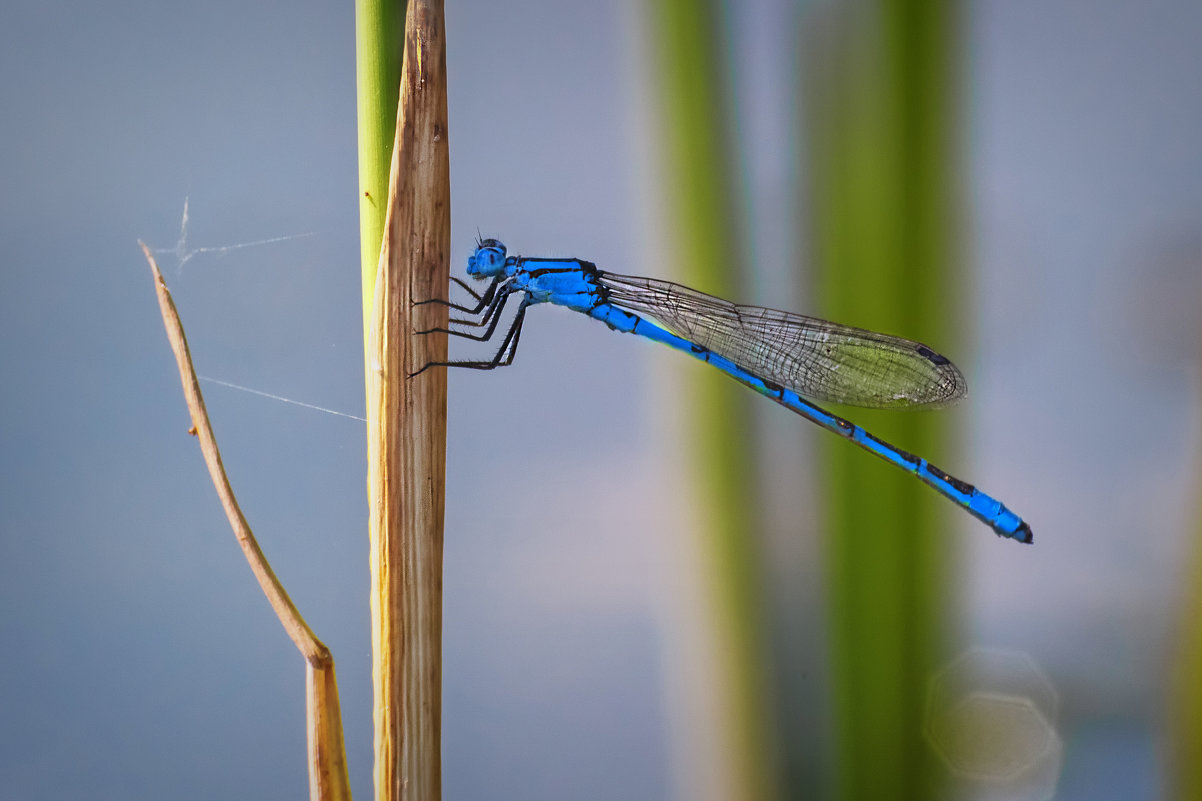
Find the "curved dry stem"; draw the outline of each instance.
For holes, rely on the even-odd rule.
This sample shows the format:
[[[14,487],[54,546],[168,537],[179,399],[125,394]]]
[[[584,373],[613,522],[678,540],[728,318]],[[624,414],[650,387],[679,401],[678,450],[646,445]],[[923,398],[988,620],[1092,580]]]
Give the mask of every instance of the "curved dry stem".
[[[310,664],[319,666],[330,662],[330,653],[308,626],[291,600],[263,554],[236,500],[224,468],[192,362],[183,327],[173,300],[155,260],[146,244],[139,241],[152,270],[158,299],[168,338],[178,365],[184,393],[193,423],[192,432],[198,437],[203,456],[226,515],[254,575],[289,636]]]
[[[440,797],[442,546],[445,482],[446,370],[430,370],[409,378],[426,364],[446,361],[446,336],[414,336],[412,332],[446,326],[446,307],[414,302],[444,296],[449,280],[450,212],[445,33],[442,3],[437,0],[414,1],[408,5],[402,75],[384,235],[373,289],[367,350],[368,486],[371,547],[373,678],[375,697],[375,779],[377,798],[383,801],[437,801]]]
[[[192,362],[184,331],[175,305],[152,253],[145,243],[139,242],[151,268],[167,336],[176,359],[192,423],[189,432],[197,436],[212,480],[239,544],[255,577],[284,628],[306,660],[308,733],[311,798],[333,801],[350,798],[350,793],[333,659],[329,650],[314,634],[302,617],[264,556],[236,500],[223,465]]]

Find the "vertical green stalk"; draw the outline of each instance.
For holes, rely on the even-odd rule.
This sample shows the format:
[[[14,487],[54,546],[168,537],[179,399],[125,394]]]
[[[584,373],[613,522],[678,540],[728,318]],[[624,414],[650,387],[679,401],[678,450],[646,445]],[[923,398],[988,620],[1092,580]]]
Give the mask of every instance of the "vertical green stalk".
[[[692,460],[701,531],[696,532],[706,552],[704,561],[713,567],[709,580],[723,682],[720,706],[728,710],[733,778],[741,799],[755,801],[775,796],[775,777],[770,718],[766,709],[764,663],[764,612],[757,587],[759,555],[753,523],[755,505],[750,474],[752,466],[746,390],[706,370],[693,372],[693,384],[685,393],[688,431],[694,432]],[[729,96],[724,79],[726,64],[720,4],[709,0],[659,0],[650,4],[651,44],[655,51],[666,164],[664,172],[672,209],[672,252],[678,254],[677,273],[683,281],[706,292],[729,297],[740,296],[738,225]]]
[[[403,23],[405,15],[405,0],[356,0],[356,65],[361,262],[364,322],[364,343],[368,340],[368,328],[386,213],[389,174],[396,123],[403,48]]]
[[[1193,552],[1187,569],[1178,616],[1178,648],[1173,666],[1173,681],[1168,699],[1171,724],[1171,798],[1181,801],[1202,798],[1202,762],[1197,758],[1202,751],[1202,516],[1200,508],[1195,510]]]
[[[957,307],[957,286],[951,264],[956,222],[954,168],[958,161],[954,121],[956,0],[870,0],[841,7],[824,51],[808,114],[811,124],[815,262],[820,268],[819,288],[825,317],[925,341],[946,352],[964,352],[948,310]],[[834,697],[837,736],[837,795],[846,800],[934,798],[938,787],[936,766],[922,735],[927,680],[945,654],[951,540],[940,532],[948,506],[910,477],[835,438],[824,441]],[[919,412],[877,415],[855,410],[850,416],[883,438],[941,464],[949,449],[942,419]]]
[[[1179,614],[1180,645],[1177,655],[1170,712],[1173,718],[1172,741],[1172,798],[1183,801],[1202,797],[1202,764],[1197,757],[1202,751],[1202,546],[1202,526],[1195,535],[1194,552],[1185,585],[1186,593]]]

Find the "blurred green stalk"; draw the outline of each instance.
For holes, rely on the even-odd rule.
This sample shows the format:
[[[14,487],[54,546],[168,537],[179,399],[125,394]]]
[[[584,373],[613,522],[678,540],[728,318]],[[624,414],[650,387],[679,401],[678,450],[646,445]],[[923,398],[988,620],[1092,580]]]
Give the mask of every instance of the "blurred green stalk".
[[[918,339],[963,359],[967,348],[952,319],[960,298],[952,264],[958,222],[955,170],[960,160],[955,127],[957,6],[955,0],[855,0],[830,9],[817,58],[806,65],[812,101],[807,109],[811,147],[813,263],[818,266],[822,314],[830,319]],[[936,797],[941,773],[922,737],[928,679],[945,655],[953,541],[940,533],[950,507],[912,478],[835,438],[823,437],[825,490],[837,760],[835,781],[839,799],[919,800]],[[849,416],[883,438],[939,464],[949,461],[945,418],[923,413],[869,413],[855,409]]]
[[[749,401],[755,400],[747,390],[711,371],[696,369],[689,374],[693,383],[683,394],[691,439],[696,511],[702,530],[696,532],[714,573],[706,578],[718,616],[713,623],[720,653],[724,698],[719,705],[730,711],[731,766],[739,801],[760,801],[776,797],[771,720],[765,705],[764,612],[758,586],[760,580],[750,446]],[[724,78],[728,68],[720,3],[703,0],[658,0],[648,5],[651,26],[650,43],[655,52],[666,165],[663,171],[671,203],[671,252],[677,254],[676,273],[683,282],[714,295],[737,298],[742,294],[737,267],[745,261],[740,257],[729,97]]]
[[[1202,715],[1202,506],[1198,507],[1194,516],[1195,535],[1178,614],[1178,630],[1179,642],[1168,699],[1171,724],[1170,771],[1171,797],[1180,801],[1193,801],[1202,797]]]

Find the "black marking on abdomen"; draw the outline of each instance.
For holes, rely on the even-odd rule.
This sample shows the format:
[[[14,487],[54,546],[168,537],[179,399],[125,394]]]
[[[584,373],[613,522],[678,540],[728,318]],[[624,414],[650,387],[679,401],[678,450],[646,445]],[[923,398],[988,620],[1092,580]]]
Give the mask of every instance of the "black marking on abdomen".
[[[885,449],[896,453],[902,460],[916,467],[923,461],[917,456],[881,440],[865,430],[863,435],[865,438],[873,441],[880,445]]]
[[[792,408],[786,402],[784,398],[785,388],[781,385],[766,379],[759,378],[758,380],[764,391],[767,396],[783,404],[788,408]]]
[[[971,495],[976,492],[975,487],[968,483],[952,476],[943,471],[934,465],[928,463],[927,467],[930,473],[951,485],[960,492],[966,495]]]

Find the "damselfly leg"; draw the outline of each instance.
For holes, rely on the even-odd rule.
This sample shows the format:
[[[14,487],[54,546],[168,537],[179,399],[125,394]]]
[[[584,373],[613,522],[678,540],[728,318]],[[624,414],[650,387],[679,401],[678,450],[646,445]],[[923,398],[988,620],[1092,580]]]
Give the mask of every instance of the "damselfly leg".
[[[417,301],[413,305],[437,304],[446,306],[451,309],[473,315],[478,314],[492,302],[501,281],[501,277],[495,277],[482,294],[478,293],[466,282],[456,277],[450,279],[466,290],[478,303],[474,308],[458,304],[452,301],[439,298],[434,298],[422,301]]]
[[[453,319],[448,322],[452,324],[473,327],[482,327],[487,326],[487,330],[480,334],[475,334],[448,328],[434,328],[415,332],[419,334],[426,334],[438,332],[476,341],[488,341],[494,334],[508,299],[512,293],[507,286],[495,293],[490,303],[478,320]]]
[[[520,336],[525,314],[529,304],[524,301],[512,321],[502,342],[494,356],[488,360],[470,360],[435,362],[428,363],[409,376],[413,377],[431,367],[442,366],[484,370],[490,370],[502,366],[508,366],[512,364]],[[446,329],[434,329],[417,333],[431,333],[437,331],[458,337],[480,341],[488,341],[495,332],[500,315],[494,312],[488,329],[481,337],[465,332]],[[495,302],[503,307],[505,298],[511,293],[504,293],[500,300]]]

